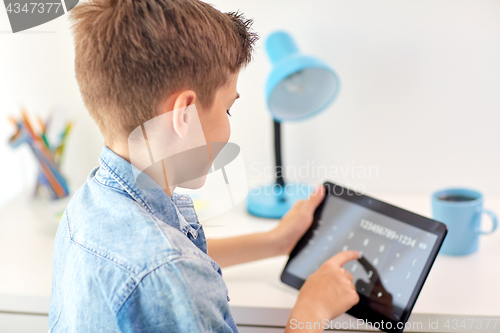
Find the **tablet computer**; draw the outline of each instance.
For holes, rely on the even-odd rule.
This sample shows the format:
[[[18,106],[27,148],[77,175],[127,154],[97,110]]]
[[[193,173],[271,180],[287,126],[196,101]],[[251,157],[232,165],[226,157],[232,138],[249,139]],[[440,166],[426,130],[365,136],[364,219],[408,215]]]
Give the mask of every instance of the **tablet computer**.
[[[353,275],[356,288],[361,301],[346,313],[367,322],[376,323],[386,332],[402,332],[422,287],[447,233],[447,229],[444,224],[335,184],[328,182],[324,184],[326,191],[324,199],[315,212],[312,225],[296,245],[291,254],[281,276],[283,282],[299,290],[305,280],[327,260],[342,250],[355,250],[360,252],[360,258],[342,266]],[[382,320],[386,325],[380,326]]]

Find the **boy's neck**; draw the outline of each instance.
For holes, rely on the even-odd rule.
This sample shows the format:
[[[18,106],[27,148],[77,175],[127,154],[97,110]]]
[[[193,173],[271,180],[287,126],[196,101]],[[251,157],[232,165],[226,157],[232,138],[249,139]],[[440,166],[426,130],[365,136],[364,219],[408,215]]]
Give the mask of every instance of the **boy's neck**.
[[[105,143],[106,146],[116,154],[124,159],[130,163],[131,163],[130,158],[129,152],[127,147],[121,144],[109,144]],[[168,185],[168,181],[165,176],[165,183],[167,184],[158,184],[166,193],[170,198],[172,194],[172,193],[175,189],[175,186],[170,186]],[[144,172],[150,176],[153,180],[156,178],[148,174],[149,173],[145,170],[142,172]]]

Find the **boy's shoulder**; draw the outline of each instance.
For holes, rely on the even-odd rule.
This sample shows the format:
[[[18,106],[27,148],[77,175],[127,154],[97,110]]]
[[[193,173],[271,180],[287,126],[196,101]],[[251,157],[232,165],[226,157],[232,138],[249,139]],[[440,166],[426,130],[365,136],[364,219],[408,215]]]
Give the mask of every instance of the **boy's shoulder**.
[[[133,275],[143,275],[161,265],[180,257],[212,262],[210,258],[191,240],[180,229],[182,225],[179,220],[184,218],[174,204],[167,207],[151,207],[144,203],[134,199],[118,182],[100,177],[96,177],[99,167],[92,171],[84,185],[74,194],[64,214],[64,224],[68,232],[62,232],[70,238],[71,242],[95,257],[104,260],[129,272]],[[165,219],[160,219],[154,210],[163,210],[161,216]]]
[[[180,321],[160,321],[167,331],[178,331],[176,326],[183,327],[182,331],[192,331],[197,329],[196,310],[192,304],[193,299],[211,304],[202,308],[209,310],[213,304],[220,304],[227,300],[227,289],[222,279],[220,266],[207,255],[205,238],[202,227],[197,221],[192,202],[188,197],[176,195],[171,198],[156,190],[152,192],[136,187],[125,173],[114,167],[116,178],[105,178],[112,173],[100,167],[93,170],[85,183],[73,196],[61,220],[55,241],[53,253],[51,306],[49,314],[49,324],[52,331],[57,326],[62,331],[79,326],[79,331],[92,332],[128,330],[138,325],[144,327],[151,323],[158,323],[158,319],[179,315]],[[170,312],[172,308],[176,309],[175,313]]]

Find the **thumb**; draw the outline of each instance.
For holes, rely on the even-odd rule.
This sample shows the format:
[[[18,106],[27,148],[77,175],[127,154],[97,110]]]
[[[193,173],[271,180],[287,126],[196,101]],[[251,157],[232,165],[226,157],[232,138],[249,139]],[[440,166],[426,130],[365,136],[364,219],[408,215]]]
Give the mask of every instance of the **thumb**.
[[[310,209],[314,211],[316,208],[322,201],[324,197],[325,193],[325,189],[323,185],[317,185],[309,197],[307,201],[307,204]]]

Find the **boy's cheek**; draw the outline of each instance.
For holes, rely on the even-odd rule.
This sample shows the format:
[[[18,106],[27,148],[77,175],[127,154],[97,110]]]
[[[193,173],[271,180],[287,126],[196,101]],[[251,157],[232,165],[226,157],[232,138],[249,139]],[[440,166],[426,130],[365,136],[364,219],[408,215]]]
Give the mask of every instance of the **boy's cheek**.
[[[219,119],[219,120],[209,131],[209,133],[211,133],[209,140],[206,141],[211,142],[228,142],[230,137],[231,132],[229,120],[227,116],[226,115],[223,119]]]

